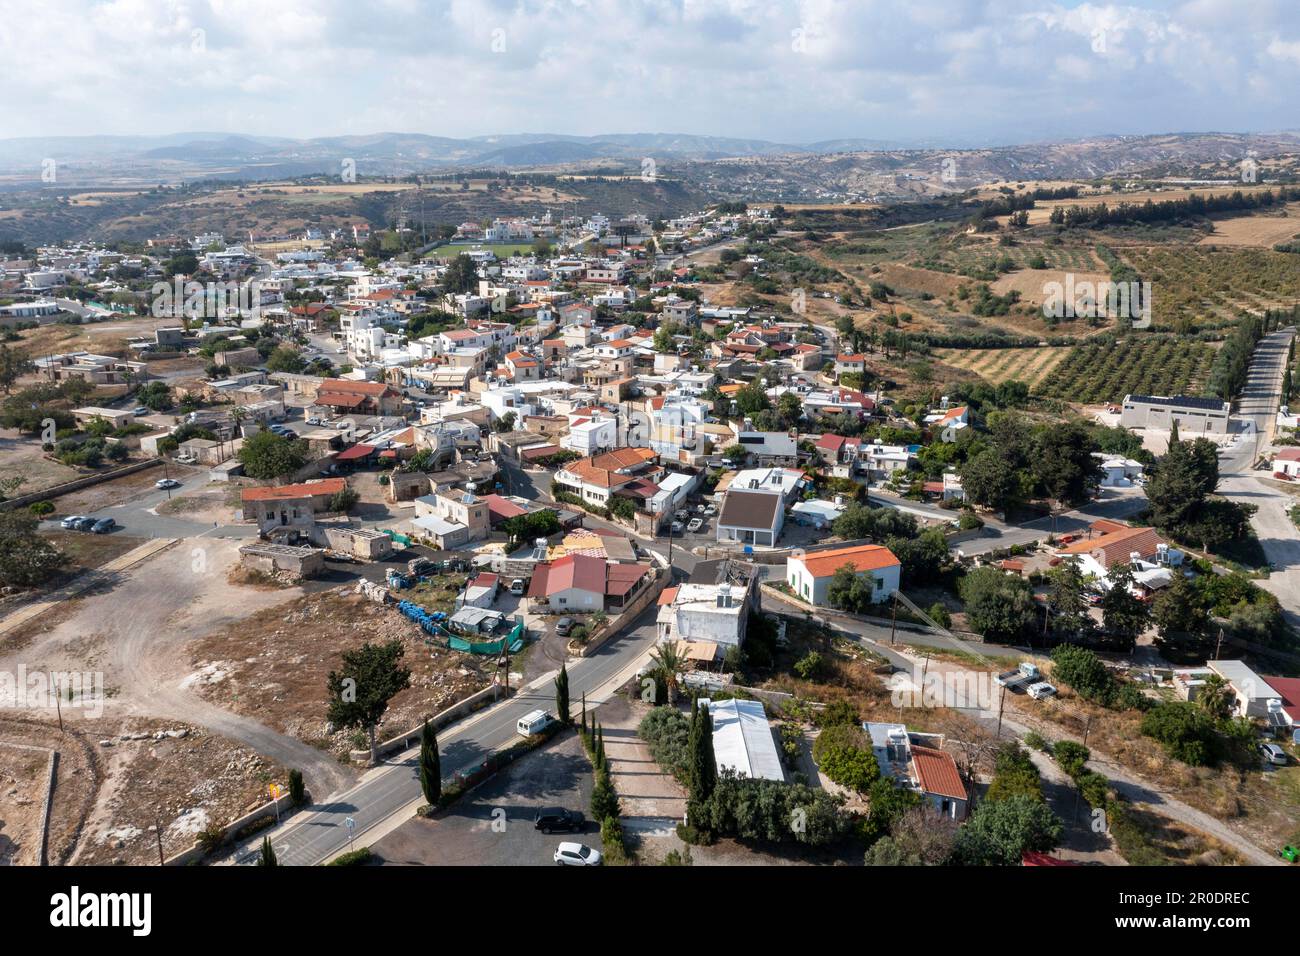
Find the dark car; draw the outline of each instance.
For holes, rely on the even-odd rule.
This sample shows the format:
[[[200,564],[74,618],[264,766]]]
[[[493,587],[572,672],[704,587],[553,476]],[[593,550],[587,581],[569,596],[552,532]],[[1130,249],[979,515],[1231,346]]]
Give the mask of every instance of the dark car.
[[[555,831],[574,832],[579,832],[584,828],[585,819],[582,813],[561,808],[541,808],[536,812],[534,820],[536,829],[548,834]]]

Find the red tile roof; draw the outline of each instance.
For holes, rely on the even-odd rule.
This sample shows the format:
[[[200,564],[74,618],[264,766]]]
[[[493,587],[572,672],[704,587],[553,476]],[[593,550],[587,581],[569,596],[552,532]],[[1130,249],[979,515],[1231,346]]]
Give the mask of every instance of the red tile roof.
[[[335,494],[343,490],[346,486],[345,478],[337,477],[310,482],[277,486],[244,488],[241,492],[241,501],[285,500]]]
[[[1282,696],[1282,710],[1290,716],[1294,724],[1300,725],[1300,678],[1292,678],[1269,676],[1265,676],[1264,681]]]
[[[809,553],[802,558],[803,564],[810,574],[817,578],[831,576],[840,568],[849,564],[858,572],[879,570],[890,567],[900,566],[901,562],[887,547],[876,545],[862,545]]]
[[[529,597],[550,597],[562,591],[573,589],[589,591],[598,594],[603,594],[605,590],[605,563],[602,559],[574,553],[537,567],[530,584]]]
[[[953,757],[945,751],[913,745],[911,749],[913,763],[920,785],[925,792],[956,799],[966,800],[968,796]]]

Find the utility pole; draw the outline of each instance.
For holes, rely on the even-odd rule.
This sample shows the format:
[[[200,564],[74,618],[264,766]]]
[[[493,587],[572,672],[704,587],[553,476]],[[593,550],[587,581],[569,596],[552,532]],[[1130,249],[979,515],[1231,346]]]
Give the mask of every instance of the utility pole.
[[[890,645],[894,647],[895,641],[898,599],[898,593],[896,589],[893,593],[893,599],[891,619],[891,628]]]
[[[996,738],[1000,739],[1006,690],[1006,686],[1002,685],[999,703],[998,720]]]
[[[155,807],[154,815],[155,817],[155,832],[160,866],[165,866],[165,861],[161,837],[162,828],[160,815]]]
[[[61,716],[61,710],[60,691],[57,680],[54,683],[54,696],[56,704],[56,710],[58,718],[58,724],[60,732],[63,732],[63,724]]]

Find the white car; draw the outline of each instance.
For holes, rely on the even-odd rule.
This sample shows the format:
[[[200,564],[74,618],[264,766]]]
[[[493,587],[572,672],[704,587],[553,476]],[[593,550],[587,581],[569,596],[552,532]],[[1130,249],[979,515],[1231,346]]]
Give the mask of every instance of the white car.
[[[177,488],[181,486],[181,482],[170,478],[165,478],[155,481],[155,488],[161,490],[165,490]]]
[[[1261,755],[1267,763],[1280,766],[1286,766],[1288,763],[1288,757],[1286,752],[1279,745],[1271,743],[1260,743],[1259,750]]]
[[[704,522],[701,518],[694,518],[687,524],[687,531],[693,534],[699,532],[703,526]]]
[[[1047,682],[1038,682],[1028,687],[1027,692],[1029,696],[1036,700],[1040,700],[1057,695],[1057,689],[1051,684]]]
[[[602,862],[602,856],[600,852],[580,843],[572,842],[561,842],[554,853],[553,860],[557,865],[576,866],[599,866]]]

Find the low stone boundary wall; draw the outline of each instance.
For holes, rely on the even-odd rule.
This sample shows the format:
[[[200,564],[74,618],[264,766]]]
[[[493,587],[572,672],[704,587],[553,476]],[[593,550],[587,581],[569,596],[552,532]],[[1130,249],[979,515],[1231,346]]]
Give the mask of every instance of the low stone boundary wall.
[[[429,718],[429,722],[435,731],[439,730],[456,720],[497,701],[504,689],[494,685],[483,689],[467,697]],[[378,743],[376,750],[378,756],[382,757],[393,752],[405,750],[419,742],[423,727],[422,722],[406,732]],[[354,750],[349,753],[353,760],[369,761],[370,753],[368,748],[364,750]],[[510,688],[510,694],[514,693],[517,688]]]
[[[7,510],[25,506],[42,500],[51,500],[60,496],[150,468],[158,466],[162,463],[160,459],[151,459],[122,467],[109,472],[85,476],[35,492],[23,495],[0,502],[0,510]]]

